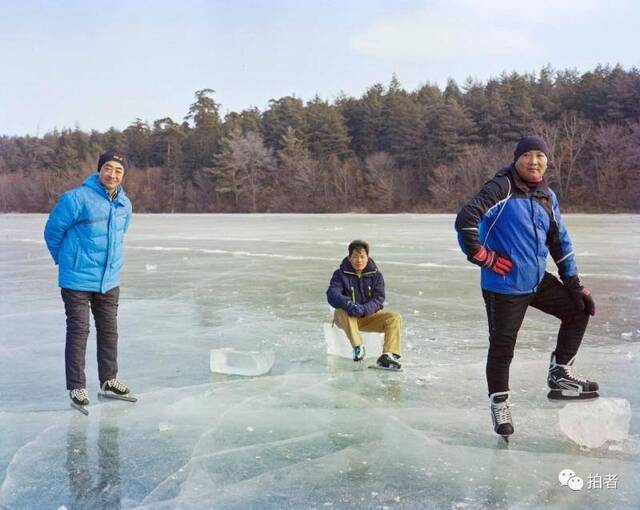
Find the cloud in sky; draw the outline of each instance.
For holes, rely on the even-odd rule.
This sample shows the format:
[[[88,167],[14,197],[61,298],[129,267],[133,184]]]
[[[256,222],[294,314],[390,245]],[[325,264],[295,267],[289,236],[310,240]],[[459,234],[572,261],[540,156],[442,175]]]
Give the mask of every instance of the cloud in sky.
[[[480,1],[474,0],[436,0],[427,2],[424,6],[404,11],[375,22],[352,37],[350,41],[351,48],[362,55],[387,60],[422,60],[441,62],[454,58],[497,58],[512,56],[544,57],[548,52],[547,36],[550,30],[561,30],[586,20],[597,26],[598,20],[598,11],[608,14],[613,10],[604,3],[593,0],[542,0],[526,5],[507,0]],[[624,7],[628,2],[620,1],[617,8]],[[587,32],[581,36],[586,37],[592,35]]]

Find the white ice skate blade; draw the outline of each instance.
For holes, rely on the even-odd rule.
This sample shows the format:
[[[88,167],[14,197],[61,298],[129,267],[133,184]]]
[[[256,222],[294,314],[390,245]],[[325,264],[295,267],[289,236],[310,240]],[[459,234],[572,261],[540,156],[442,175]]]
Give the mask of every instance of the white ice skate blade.
[[[89,414],[89,412],[86,408],[86,406],[84,406],[71,402],[70,404],[71,408],[72,408],[80,412],[86,416],[90,415]]]
[[[398,369],[394,368],[390,368],[382,367],[375,365],[369,365],[368,368],[371,369],[381,370],[385,371],[396,372],[401,372],[403,371],[402,368]]]
[[[547,396],[548,399],[554,401],[588,401],[598,399],[600,394],[596,391],[592,392],[583,392],[581,393],[574,390],[550,390]]]
[[[130,402],[134,403],[137,402],[137,398],[129,396],[122,396],[114,394],[99,392],[97,397],[104,399],[118,400]]]

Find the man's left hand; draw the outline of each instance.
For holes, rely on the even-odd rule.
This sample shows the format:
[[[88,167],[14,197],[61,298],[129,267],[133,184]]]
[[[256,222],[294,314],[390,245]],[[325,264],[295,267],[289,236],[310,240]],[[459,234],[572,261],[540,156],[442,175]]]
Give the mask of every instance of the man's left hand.
[[[356,303],[350,303],[347,307],[347,311],[348,315],[356,317],[363,317],[365,313],[365,309],[364,309],[363,305]]]
[[[578,276],[577,275],[566,278],[562,278],[564,286],[569,292],[577,307],[586,314],[594,316],[596,310],[595,303],[588,288],[583,286]]]

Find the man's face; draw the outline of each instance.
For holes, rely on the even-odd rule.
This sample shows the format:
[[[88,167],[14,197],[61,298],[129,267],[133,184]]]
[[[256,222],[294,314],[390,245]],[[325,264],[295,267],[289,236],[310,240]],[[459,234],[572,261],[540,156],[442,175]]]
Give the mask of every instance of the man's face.
[[[109,194],[113,194],[121,183],[124,176],[124,169],[122,165],[115,161],[109,161],[103,165],[99,173],[99,181],[103,187],[107,190]]]
[[[538,150],[533,150],[526,152],[519,157],[515,164],[516,169],[521,178],[530,182],[539,182],[543,177],[546,171],[547,165],[547,158],[545,154]]]
[[[355,249],[350,256],[349,260],[352,266],[356,272],[362,272],[366,266],[368,262],[369,258],[366,252],[363,248]]]

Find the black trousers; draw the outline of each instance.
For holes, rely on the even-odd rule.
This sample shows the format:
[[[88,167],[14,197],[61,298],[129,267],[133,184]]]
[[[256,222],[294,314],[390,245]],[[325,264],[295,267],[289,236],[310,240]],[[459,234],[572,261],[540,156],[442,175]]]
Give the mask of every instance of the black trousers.
[[[62,288],[61,293],[65,307],[67,328],[66,333],[65,361],[66,385],[68,390],[86,388],[85,365],[86,346],[90,330],[90,323],[89,310],[91,309],[94,319],[97,335],[97,358],[100,384],[117,376],[117,345],[118,341],[117,324],[117,314],[119,295],[119,286],[105,293],[79,291]]]
[[[507,295],[483,290],[489,326],[489,348],[486,367],[486,372],[489,394],[509,391],[509,368],[512,360],[518,332],[521,326],[528,306],[532,306],[561,320],[555,351],[556,361],[563,365],[576,355],[585,332],[589,316],[578,310],[569,293],[558,279],[546,271],[537,292],[524,295]]]

